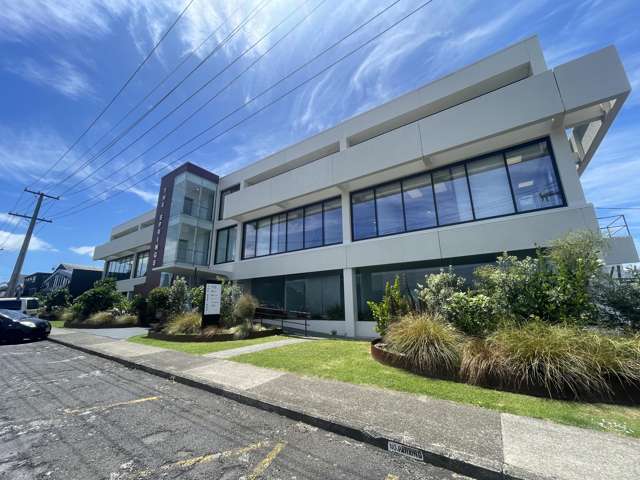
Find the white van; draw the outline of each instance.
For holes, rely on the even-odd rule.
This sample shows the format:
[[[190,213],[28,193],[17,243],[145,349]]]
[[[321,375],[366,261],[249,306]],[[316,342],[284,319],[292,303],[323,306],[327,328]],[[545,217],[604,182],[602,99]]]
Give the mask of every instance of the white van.
[[[13,310],[18,310],[25,314],[33,315],[36,314],[39,307],[39,302],[37,298],[33,297],[24,297],[18,298],[12,297],[14,298],[0,298],[0,309]]]

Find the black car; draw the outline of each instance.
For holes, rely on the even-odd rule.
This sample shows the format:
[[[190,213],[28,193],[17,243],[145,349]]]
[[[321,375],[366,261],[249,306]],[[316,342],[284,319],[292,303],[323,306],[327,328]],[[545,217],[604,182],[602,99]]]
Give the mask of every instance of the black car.
[[[19,311],[13,310],[0,309],[0,341],[20,341],[26,339],[38,340],[47,338],[52,327],[48,321],[27,315]]]

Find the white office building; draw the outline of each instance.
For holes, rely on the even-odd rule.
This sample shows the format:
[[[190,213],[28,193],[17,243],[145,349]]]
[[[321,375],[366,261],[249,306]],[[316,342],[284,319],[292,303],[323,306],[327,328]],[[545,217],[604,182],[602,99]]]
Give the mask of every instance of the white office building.
[[[605,48],[549,70],[536,37],[523,41],[221,178],[189,162],[163,178],[157,208],[114,228],[109,242],[96,248],[94,258],[105,260],[105,273],[117,277],[120,291],[142,293],[181,274],[192,281],[222,276],[241,283],[266,307],[289,318],[307,318],[312,331],[359,337],[374,336],[373,323],[366,302],[379,299],[386,283],[399,275],[408,294],[429,273],[450,265],[467,277],[477,265],[494,260],[503,251],[524,255],[573,230],[603,231],[611,243],[605,261],[612,265],[638,261],[636,248],[623,219],[609,220],[601,230],[593,205],[587,203],[579,180],[630,92],[630,85],[615,47]]]

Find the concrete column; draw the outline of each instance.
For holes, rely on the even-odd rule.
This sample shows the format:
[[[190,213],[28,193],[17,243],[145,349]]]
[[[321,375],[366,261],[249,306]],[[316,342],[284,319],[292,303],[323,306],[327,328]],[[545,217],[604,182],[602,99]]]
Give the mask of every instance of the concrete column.
[[[343,271],[344,295],[345,327],[346,335],[353,338],[356,334],[357,310],[357,300],[356,277],[355,269],[350,268],[345,268]]]
[[[135,278],[135,273],[137,265],[138,257],[138,256],[140,252],[138,252],[133,255],[133,260],[132,267],[129,279],[131,279]]]
[[[342,218],[342,224],[343,244],[347,244],[351,243],[351,209],[350,194],[348,191],[342,190],[341,196]]]
[[[586,205],[586,200],[576,167],[576,158],[571,150],[569,142],[564,130],[559,124],[557,128],[553,128],[550,136],[558,170],[568,206],[579,207]]]

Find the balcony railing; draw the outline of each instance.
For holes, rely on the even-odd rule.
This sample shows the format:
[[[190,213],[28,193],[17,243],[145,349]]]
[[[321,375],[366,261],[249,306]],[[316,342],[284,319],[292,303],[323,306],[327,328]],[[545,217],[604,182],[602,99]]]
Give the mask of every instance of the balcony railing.
[[[602,217],[598,218],[601,235],[606,238],[625,237],[629,237],[631,236],[629,228],[624,215],[617,215],[613,216]]]

